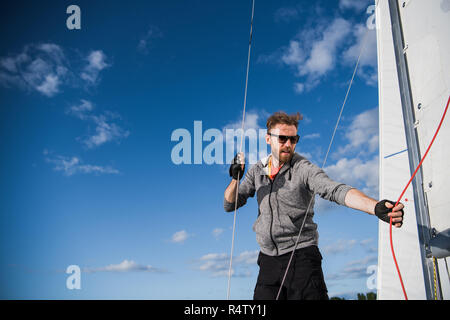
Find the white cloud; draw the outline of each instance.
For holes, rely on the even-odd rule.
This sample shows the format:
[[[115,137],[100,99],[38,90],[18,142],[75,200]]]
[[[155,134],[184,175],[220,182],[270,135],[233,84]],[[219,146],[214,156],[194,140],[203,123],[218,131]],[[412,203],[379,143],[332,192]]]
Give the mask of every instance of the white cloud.
[[[315,139],[320,138],[320,133],[311,133],[313,134],[308,134],[304,136],[301,137],[301,139]]]
[[[260,63],[275,63],[291,67],[297,77],[302,79],[294,82],[293,89],[295,93],[300,94],[310,91],[319,85],[323,79],[340,65],[353,68],[359,55],[363,42],[364,46],[358,69],[358,75],[365,80],[366,84],[373,86],[377,84],[377,49],[375,29],[369,30],[365,23],[355,23],[338,15],[331,19],[323,17],[320,6],[315,8],[314,21],[309,17],[299,33],[290,40],[288,45],[280,48],[269,54],[261,54],[256,61]],[[341,0],[339,6],[341,11],[352,10],[360,11],[369,6],[369,0]],[[280,17],[294,15],[297,9],[280,8]]]
[[[300,45],[301,42],[296,40],[291,40],[288,48],[286,48],[282,56],[281,57],[281,61],[287,65],[291,65],[296,66],[301,64],[305,62],[306,56],[305,50]]]
[[[329,245],[322,248],[322,251],[326,254],[335,254],[339,253],[348,252],[356,243],[357,245],[357,241],[353,239],[349,240],[340,239]]]
[[[148,54],[154,39],[162,38],[163,34],[158,27],[154,26],[151,26],[148,30],[145,35],[140,38],[137,48],[138,52],[145,54]]]
[[[344,143],[338,147],[337,151],[330,156],[329,159],[336,159],[335,163],[325,166],[324,170],[332,179],[352,186],[360,190],[369,196],[374,198],[378,198],[379,190],[379,167],[378,144],[378,109],[374,108],[363,112],[354,117],[349,126],[344,129]],[[336,206],[335,204],[317,197],[315,208],[320,212],[328,211]]]
[[[195,262],[200,263],[199,270],[210,273],[211,277],[223,277],[228,276],[229,269],[230,255],[223,253],[211,253],[203,256]],[[232,276],[237,277],[248,277],[252,274],[250,270],[251,267],[256,265],[256,263],[259,251],[245,251],[236,256],[233,256],[233,261]]]
[[[154,267],[150,265],[141,265],[132,260],[125,260],[118,264],[111,264],[107,266],[103,267],[95,268],[83,268],[83,272],[89,273],[100,272],[165,272],[164,270]]]
[[[282,8],[277,9],[274,15],[274,18],[276,22],[290,22],[299,18],[299,9],[295,7],[280,7]]]
[[[369,160],[364,161],[359,158],[343,158],[339,160],[335,164],[325,167],[325,172],[334,180],[348,184],[359,189],[368,195],[377,198],[378,196],[379,158],[376,156]]]
[[[67,79],[68,70],[63,51],[61,47],[55,44],[40,44],[38,45],[29,45],[25,46],[22,52],[14,56],[4,57],[0,58],[0,84],[9,87],[18,87],[24,90],[35,90],[46,96],[51,97],[60,92],[60,86]]]
[[[93,110],[94,108],[93,103],[87,100],[81,99],[81,104],[71,106],[67,112],[67,114],[73,115],[83,120],[84,119],[88,116],[89,112]]]
[[[66,176],[71,176],[75,174],[97,174],[95,175],[104,174],[119,174],[120,172],[116,169],[109,166],[103,166],[87,164],[83,164],[82,160],[79,158],[74,156],[72,157],[66,157],[58,155],[52,157],[48,150],[44,150],[43,154],[44,152],[46,162],[51,163],[55,165],[54,170],[62,172]]]
[[[244,137],[242,150],[246,155],[246,163],[254,164],[261,158],[266,156],[268,153],[268,147],[264,139],[266,127],[260,124],[263,120],[265,125],[265,123],[268,113],[262,110],[258,111],[255,111],[250,110],[246,112],[244,124]],[[242,128],[242,118],[240,117],[236,122],[229,123],[222,128],[222,132],[225,138],[226,150],[226,163],[229,164],[239,150],[241,140]],[[227,130],[230,130],[229,134],[227,134]]]
[[[345,130],[345,137],[347,141],[345,145],[338,148],[337,155],[342,155],[357,151],[360,153],[372,153],[378,150],[379,142],[379,123],[378,108],[379,107],[367,110],[355,116],[350,125]]]
[[[378,76],[377,69],[377,42],[375,29],[371,30],[364,24],[357,24],[352,29],[353,37],[356,41],[342,53],[342,61],[345,65],[354,66],[361,51],[361,47],[364,45],[358,68],[358,75],[362,77],[366,82],[366,84],[374,86],[377,85]]]
[[[25,45],[22,51],[18,54],[5,57],[0,57],[0,84],[8,88],[17,87],[22,90],[35,91],[47,97],[52,97],[61,92],[63,87],[69,85],[77,87],[81,80],[89,85],[96,85],[99,81],[99,75],[100,71],[110,66],[106,61],[106,55],[100,50],[92,51],[84,60],[88,62],[81,70],[69,67],[77,64],[77,57],[69,64],[68,59],[62,47],[53,43],[42,43]],[[76,76],[80,73],[80,77]]]
[[[174,233],[171,238],[171,242],[176,243],[183,243],[187,240],[190,235],[185,230],[181,230]]]
[[[83,141],[85,145],[89,148],[94,148],[99,146],[107,142],[115,140],[116,141],[120,141],[120,139],[128,137],[129,131],[124,130],[116,124],[110,121],[112,116],[109,114],[104,114],[97,116],[92,116],[92,120],[94,121],[96,125],[95,134],[89,137]]]
[[[299,66],[299,74],[304,75],[309,74],[313,76],[322,76],[327,72],[334,68],[336,52],[338,48],[351,30],[351,25],[347,20],[340,18],[336,18],[324,31],[320,38],[315,42],[313,44],[309,57],[302,66]]]
[[[305,90],[305,85],[302,83],[297,82],[299,83],[294,83],[294,92],[300,94],[304,92]]]
[[[310,90],[319,84],[322,77],[335,68],[338,49],[342,47],[351,31],[351,23],[341,17],[336,18],[327,25],[318,25],[313,28],[304,30],[296,36],[296,38],[290,41],[289,46],[285,49],[281,56],[281,62],[294,68],[298,77],[306,77],[306,81],[301,83],[297,82],[294,86],[295,92],[300,93]]]
[[[106,61],[106,55],[100,50],[95,50],[88,55],[86,59],[88,63],[84,68],[80,76],[84,80],[86,80],[88,84],[92,85],[98,83],[99,73],[104,69],[110,66]]]
[[[367,272],[367,268],[371,265],[377,263],[377,255],[372,255],[364,258],[348,262],[342,269],[337,272],[325,275],[325,278],[327,281],[334,282],[342,280],[346,281],[349,279],[367,279],[369,275]]]
[[[224,230],[225,229],[219,228],[215,228],[214,230],[213,228],[212,234],[217,240],[220,236],[221,235],[223,234]]]
[[[339,3],[339,8],[342,10],[353,10],[359,12],[366,8],[371,4],[373,4],[373,0],[340,0]]]
[[[365,256],[364,258],[347,262],[346,266],[351,267],[357,265],[366,265],[374,263],[377,263],[377,256],[375,255],[368,255],[370,256]],[[359,242],[361,245],[364,240],[363,240]]]
[[[117,141],[119,142],[130,135],[129,131],[123,129],[117,124],[114,121],[120,120],[120,116],[116,113],[106,111],[97,115],[92,113],[94,107],[91,101],[82,99],[80,104],[71,106],[66,113],[74,116],[82,120],[93,122],[95,125],[95,133],[79,139],[87,148],[91,149],[111,141]]]
[[[260,124],[260,118],[265,116],[268,114],[267,113],[263,111],[259,112],[252,110],[248,110],[245,115],[244,126],[244,130],[247,129],[254,129],[256,130],[266,128],[262,126]],[[241,129],[242,125],[242,114],[241,114],[238,120],[234,122],[230,123],[225,126],[225,128],[230,129]]]
[[[54,74],[49,74],[47,75],[46,75],[44,80],[40,85],[36,87],[36,91],[37,90],[45,95],[50,97],[59,92],[58,88],[60,84],[60,81],[58,76]]]
[[[366,249],[366,251],[372,251],[371,247],[374,239],[369,238],[361,240],[351,239],[341,239],[335,240],[329,245],[325,246],[321,249],[324,253],[329,254],[334,254],[351,252],[352,249],[357,245],[359,245]],[[362,263],[366,264],[369,262],[367,258],[363,260],[359,260],[348,263],[349,266]]]

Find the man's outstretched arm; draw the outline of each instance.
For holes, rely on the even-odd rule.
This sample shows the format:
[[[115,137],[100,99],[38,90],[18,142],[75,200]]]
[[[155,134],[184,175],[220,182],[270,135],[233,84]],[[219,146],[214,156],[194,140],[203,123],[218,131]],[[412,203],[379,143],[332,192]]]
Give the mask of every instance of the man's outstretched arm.
[[[380,204],[377,208],[377,204],[382,202],[369,197],[362,192],[358,190],[353,188],[348,191],[345,197],[345,204],[347,207],[362,211],[373,215],[377,215],[380,219],[384,220],[380,216],[382,212],[380,214]],[[387,213],[387,216],[393,218],[393,225],[397,227],[401,227],[403,220],[403,211],[404,205],[400,203],[393,209],[394,205],[389,202],[385,202],[384,204],[387,209],[392,209],[392,212]]]

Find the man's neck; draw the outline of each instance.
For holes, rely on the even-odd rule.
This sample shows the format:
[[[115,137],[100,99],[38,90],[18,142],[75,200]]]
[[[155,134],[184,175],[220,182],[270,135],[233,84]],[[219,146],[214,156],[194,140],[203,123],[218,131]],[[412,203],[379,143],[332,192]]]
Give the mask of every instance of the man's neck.
[[[277,168],[281,166],[282,165],[284,164],[280,162],[279,159],[278,159],[272,154],[271,158],[272,164],[273,167]]]

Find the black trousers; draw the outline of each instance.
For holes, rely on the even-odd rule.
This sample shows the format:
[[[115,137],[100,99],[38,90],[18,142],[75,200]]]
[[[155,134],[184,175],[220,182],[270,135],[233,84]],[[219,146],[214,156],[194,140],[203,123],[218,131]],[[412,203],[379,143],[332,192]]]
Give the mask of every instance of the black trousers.
[[[295,253],[280,295],[278,300],[328,300],[328,296],[321,265],[322,257],[317,246],[310,246],[305,248],[297,249]],[[292,252],[279,256],[269,256],[260,252],[257,262],[260,268],[256,286],[254,292],[254,300],[275,300],[283,278],[291,253]]]

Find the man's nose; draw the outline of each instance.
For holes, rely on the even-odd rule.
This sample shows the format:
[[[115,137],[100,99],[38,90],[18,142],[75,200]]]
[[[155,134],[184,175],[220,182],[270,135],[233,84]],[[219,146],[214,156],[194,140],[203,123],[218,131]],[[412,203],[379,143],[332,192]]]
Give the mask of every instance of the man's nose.
[[[287,140],[284,144],[284,146],[291,147],[292,146],[291,141],[292,140],[288,139]]]

